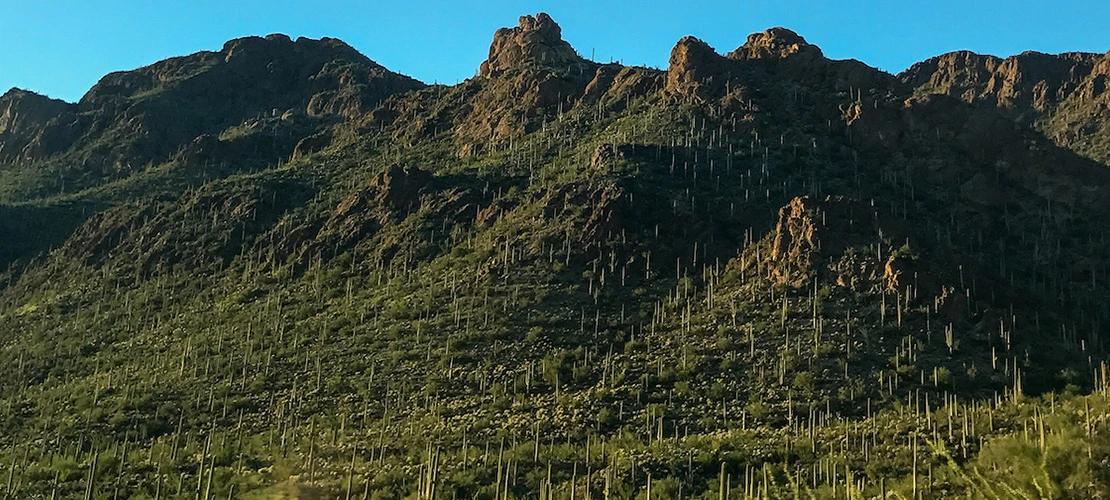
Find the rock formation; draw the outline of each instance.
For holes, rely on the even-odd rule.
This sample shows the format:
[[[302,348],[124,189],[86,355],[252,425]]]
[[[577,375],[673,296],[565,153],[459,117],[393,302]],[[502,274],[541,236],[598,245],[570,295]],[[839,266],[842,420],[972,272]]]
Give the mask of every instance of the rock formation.
[[[774,27],[759,33],[750,34],[745,43],[741,46],[727,55],[729,59],[741,61],[756,59],[768,60],[783,59],[789,57],[800,57],[809,61],[823,60],[823,54],[819,47],[809,44],[805,39],[789,29],[778,27]]]
[[[527,67],[552,67],[559,68],[571,65],[578,65],[583,62],[571,45],[562,39],[560,26],[547,14],[541,12],[534,17],[529,15],[520,17],[518,26],[513,28],[502,28],[497,30],[489,50],[489,58],[481,65],[479,73],[483,76],[493,76],[505,71]]]
[[[728,78],[728,67],[731,63],[706,43],[694,37],[688,36],[681,39],[671,51],[665,89],[670,95],[683,96],[697,100],[704,100],[714,93],[714,77],[721,86]]]

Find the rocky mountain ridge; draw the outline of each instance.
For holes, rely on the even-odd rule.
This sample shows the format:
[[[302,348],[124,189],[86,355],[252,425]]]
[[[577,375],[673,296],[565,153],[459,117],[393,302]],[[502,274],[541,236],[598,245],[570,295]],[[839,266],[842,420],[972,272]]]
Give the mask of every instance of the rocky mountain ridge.
[[[961,51],[946,54],[915,64],[897,77],[919,93],[950,95],[976,105],[995,106],[1006,116],[1024,125],[1032,125],[1058,144],[1105,163],[1110,162],[1110,157],[1104,147],[1110,121],[1110,96],[1107,92],[1107,79],[1110,75],[1110,52],[1100,54],[1075,52],[1052,55],[1035,52],[1028,52],[1004,58]]]
[[[113,73],[103,78],[78,103],[70,104],[14,88],[0,98],[0,157],[7,163],[39,161],[93,142],[126,122],[128,131],[143,138],[114,155],[114,167],[163,160],[204,133],[218,135],[235,126],[256,127],[258,116],[298,113],[317,118],[355,119],[368,115],[385,97],[420,88],[423,84],[389,72],[337,39],[299,39],[295,42],[282,34],[231,40],[221,50],[170,59],[138,70]],[[696,38],[688,37],[675,44],[664,85],[658,71],[588,62],[561,38],[560,27],[547,14],[521,17],[518,27],[499,29],[478,74],[485,79],[528,69],[549,68],[556,71],[536,82],[518,82],[516,91],[525,93],[521,108],[572,105],[588,90],[592,100],[600,99],[619,72],[622,86],[637,87],[632,95],[646,96],[662,85],[670,94],[697,96],[704,79],[687,73],[726,74],[722,61],[791,61],[793,76],[815,78],[830,64],[835,87],[894,91],[895,80],[903,86],[897,92],[949,95],[976,105],[996,106],[1008,117],[1024,125],[1039,124],[1046,135],[1065,147],[1073,143],[1085,154],[1084,137],[1103,133],[1107,112],[1105,81],[1110,71],[1110,54],[1072,53],[1053,55],[1029,52],[1003,59],[960,50],[917,63],[894,78],[854,61],[827,61],[820,49],[792,31],[779,27],[752,34],[742,46],[722,56]],[[497,123],[472,124],[484,135],[501,136],[514,125],[504,117]],[[104,163],[104,150],[80,159]],[[209,106],[204,101],[235,103],[235,108]],[[185,122],[172,129],[164,128],[167,121]],[[1107,161],[1096,152],[1093,159]]]
[[[76,103],[68,104],[15,88],[0,97],[0,160],[16,169],[37,162],[59,160],[62,170],[93,171],[92,177],[115,179],[129,176],[149,166],[172,160],[174,156],[219,140],[229,150],[241,149],[254,156],[287,157],[299,140],[336,121],[364,115],[391,94],[421,88],[423,84],[386,70],[339,40],[299,38],[296,42],[281,34],[231,40],[218,52],[205,52],[169,59],[139,69],[107,74]],[[251,137],[256,129],[265,129],[264,138]]]

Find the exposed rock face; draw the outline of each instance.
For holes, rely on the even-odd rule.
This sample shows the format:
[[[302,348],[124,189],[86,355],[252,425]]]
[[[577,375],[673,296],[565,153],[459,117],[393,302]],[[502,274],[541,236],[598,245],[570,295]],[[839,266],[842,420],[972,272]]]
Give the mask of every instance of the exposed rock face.
[[[793,286],[801,286],[814,278],[831,281],[859,292],[895,291],[905,286],[907,277],[915,273],[909,258],[895,255],[888,241],[900,241],[904,232],[891,221],[884,218],[871,206],[841,197],[828,197],[821,202],[808,197],[798,197],[780,209],[770,256],[774,264],[771,271],[772,279]]]
[[[902,81],[918,89],[951,95],[973,103],[983,102],[1011,110],[1021,115],[1023,109],[1045,110],[1066,98],[1092,70],[1095,60],[1094,54],[1070,53],[1056,56],[1034,52],[1027,52],[1003,59],[961,51],[946,54],[915,64],[899,76]]]
[[[578,218],[582,224],[582,231],[578,242],[588,251],[603,247],[607,241],[620,238],[627,225],[637,219],[631,212],[629,193],[625,188],[611,181],[601,182],[582,182],[566,185],[560,189],[547,192],[541,201],[543,217],[557,219]],[[603,145],[599,150],[609,149]]]
[[[13,88],[0,97],[0,134],[14,134],[41,126],[51,119],[67,111],[71,111],[72,105],[60,100],[52,99],[33,92]]]
[[[545,118],[557,116],[560,111],[570,110],[583,91],[586,83],[578,74],[558,73],[537,68],[525,68],[519,71],[507,72],[483,82],[471,83],[481,87],[479,97],[473,100],[467,113],[455,126],[455,137],[459,144],[458,153],[460,157],[467,157],[486,151],[490,145],[503,145],[512,139],[534,131],[541,127]]]
[[[48,124],[54,123],[56,128],[61,128],[72,120],[75,106],[67,103],[32,92],[13,88],[0,97],[0,158],[33,157],[55,151],[65,145],[63,134],[45,132]]]
[[[789,29],[775,26],[760,33],[755,33],[748,36],[746,43],[727,55],[728,59],[741,60],[762,59],[767,60],[782,59],[795,56],[811,61],[823,59],[823,53],[817,46],[809,44],[805,39]]]
[[[380,204],[394,211],[405,211],[413,209],[419,202],[420,193],[427,188],[433,178],[432,174],[413,166],[393,164],[375,178],[370,187],[378,193],[376,198]]]
[[[780,282],[794,286],[800,286],[806,283],[827,265],[845,253],[849,247],[870,243],[877,238],[881,231],[877,212],[871,207],[839,197],[831,197],[819,202],[808,197],[798,197],[780,209],[771,250],[770,259],[775,263],[771,272],[772,278]],[[870,281],[874,279],[874,271],[866,268],[871,266],[865,266],[864,280]],[[856,288],[856,276],[840,280],[849,286]]]
[[[489,58],[481,65],[479,73],[484,78],[466,82],[464,86],[477,91],[463,117],[454,123],[458,157],[468,157],[486,151],[491,145],[498,146],[539,128],[545,120],[572,109],[583,93],[598,65],[580,58],[571,46],[561,38],[561,29],[547,14],[541,13],[535,16],[522,16],[517,27],[500,29],[496,32],[489,51]]]
[[[996,107],[1007,117],[1024,125],[1035,125],[1048,137],[1058,144],[1105,163],[1110,161],[1110,149],[1103,145],[1110,136],[1110,96],[1106,91],[1106,69],[1110,64],[1106,55],[1083,53],[1066,53],[1055,55],[1031,52],[1003,58],[960,51],[941,55],[914,65],[898,76],[902,83],[918,93],[946,94],[975,105]]]
[[[698,101],[711,96],[714,85],[713,78],[717,77],[722,85],[728,77],[727,72],[729,61],[717,53],[714,49],[704,42],[694,37],[688,36],[681,39],[672,50],[666,80],[665,88],[668,93],[675,96],[688,96]]]
[[[888,294],[910,302],[926,304],[935,311],[952,320],[958,319],[962,313],[965,296],[945,281],[926,259],[921,258],[912,247],[908,232],[895,220],[885,217],[871,205],[838,197],[827,197],[823,202],[800,196],[780,209],[771,250],[771,278],[784,285],[795,287],[808,286],[815,280],[847,288],[858,293]]]
[[[372,238],[384,228],[402,220],[421,205],[421,197],[430,192],[430,185],[433,178],[432,174],[413,166],[392,164],[374,178],[369,185],[355,191],[339,203],[327,219],[291,230],[283,247],[286,254],[298,253],[302,262],[318,252],[350,248]]]
[[[980,91],[988,86],[1001,60],[995,56],[977,54],[967,50],[948,53],[916,63],[898,76],[901,81],[913,87],[950,95],[968,101],[976,99]]]
[[[518,26],[514,28],[501,28],[495,34],[489,52],[489,58],[480,66],[480,75],[485,76],[492,76],[508,70],[531,66],[556,67],[579,64],[583,62],[571,45],[561,38],[561,29],[549,15],[541,12],[534,17],[529,15],[520,17]]]
[[[713,101],[729,111],[745,115],[754,110],[751,101],[751,90],[766,91],[769,85],[800,85],[850,91],[853,97],[862,98],[861,88],[876,96],[884,96],[894,89],[896,81],[889,75],[854,60],[836,61],[826,59],[818,47],[810,44],[794,32],[783,28],[772,28],[749,36],[746,43],[723,57],[702,41],[692,37],[685,37],[672,49],[665,89],[672,101],[700,103]]]

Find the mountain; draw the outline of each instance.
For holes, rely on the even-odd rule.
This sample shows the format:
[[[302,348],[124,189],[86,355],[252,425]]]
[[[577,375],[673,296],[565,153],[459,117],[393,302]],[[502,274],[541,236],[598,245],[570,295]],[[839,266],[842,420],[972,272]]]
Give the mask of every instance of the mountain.
[[[1107,91],[1107,79],[1110,75],[1110,54],[1070,53],[1056,55],[1028,52],[1003,59],[963,51],[945,54],[914,65],[898,76],[899,80],[921,93],[945,94],[976,104],[997,107],[1003,114],[1019,123],[1034,127],[1059,145],[1104,163],[1110,162],[1110,151],[1107,146],[1110,135],[1110,95]]]
[[[289,157],[301,137],[309,136],[332,121],[366,113],[387,96],[423,87],[422,83],[386,70],[337,39],[300,39],[294,41],[281,34],[231,40],[219,52],[203,52],[162,61],[136,70],[108,74],[74,104],[59,102],[31,92],[13,89],[0,98],[0,158],[8,164],[7,198],[22,201],[65,192],[73,192],[127,176],[174,159],[195,160],[201,158],[243,162],[258,158],[272,164],[275,158]]]
[[[1103,216],[1110,207],[1103,55],[1026,53],[1006,60],[966,53],[944,54],[894,76],[853,60],[832,60],[794,31],[771,27],[724,54],[692,36],[677,41],[666,69],[595,63],[580,56],[542,12],[498,31],[475,77],[453,86],[425,85],[381,67],[336,39],[293,41],[281,35],[233,40],[218,52],[204,52],[105,77],[76,104],[13,89],[0,99],[0,489],[11,498],[793,498],[1100,498],[1110,493],[1106,326],[1110,323],[1110,245]]]

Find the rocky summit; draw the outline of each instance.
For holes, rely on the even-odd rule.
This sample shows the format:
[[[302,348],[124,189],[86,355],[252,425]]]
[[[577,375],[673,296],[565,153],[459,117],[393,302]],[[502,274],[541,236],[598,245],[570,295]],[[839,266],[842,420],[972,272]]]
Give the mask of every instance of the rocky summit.
[[[265,36],[230,40],[220,50],[192,54],[105,76],[75,104],[14,88],[0,97],[0,494],[5,498],[578,498],[1103,498],[1110,495],[1109,293],[1110,54],[1028,52],[1005,58],[961,52],[939,55],[894,76],[854,60],[833,60],[794,31],[778,26],[749,36],[727,54],[690,35],[676,42],[666,69],[600,63],[580,57],[551,17],[541,12],[497,31],[475,77],[452,86],[428,85],[386,69],[339,40]]]
[[[489,57],[480,67],[479,74],[487,77],[504,71],[527,66],[544,66],[555,67],[579,64],[584,62],[570,44],[561,38],[561,29],[547,13],[541,13],[536,16],[522,16],[517,27],[499,29],[494,35],[494,40],[489,50]]]

